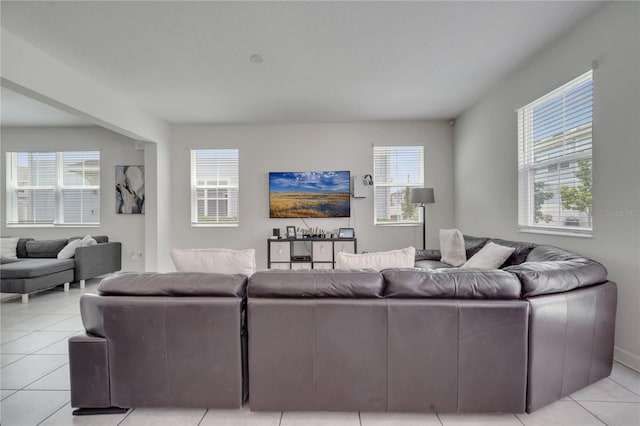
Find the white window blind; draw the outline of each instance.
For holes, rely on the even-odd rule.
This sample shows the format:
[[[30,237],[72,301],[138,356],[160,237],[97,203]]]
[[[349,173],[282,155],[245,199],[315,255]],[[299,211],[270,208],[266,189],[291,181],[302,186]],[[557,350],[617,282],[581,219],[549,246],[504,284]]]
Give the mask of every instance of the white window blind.
[[[7,182],[6,187],[7,225],[98,225],[100,221],[100,151],[89,151],[87,152],[7,152],[6,157]]]
[[[233,225],[239,223],[239,149],[203,149],[201,150],[191,150],[191,208],[192,224],[203,225]]]
[[[375,215],[374,221],[376,225],[393,224],[411,224],[420,222],[420,209],[410,202],[410,194],[411,188],[424,186],[424,146],[375,146],[374,151],[374,193]]]
[[[519,229],[525,231],[554,232],[584,234],[590,235],[592,231],[592,132],[593,88],[592,71],[590,71],[518,110],[519,192]]]

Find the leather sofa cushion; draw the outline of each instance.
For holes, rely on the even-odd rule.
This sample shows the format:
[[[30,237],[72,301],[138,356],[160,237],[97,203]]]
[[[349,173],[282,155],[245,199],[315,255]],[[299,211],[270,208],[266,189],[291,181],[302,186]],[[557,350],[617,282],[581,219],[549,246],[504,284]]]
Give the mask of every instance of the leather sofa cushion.
[[[416,261],[423,260],[434,260],[438,261],[442,258],[440,250],[436,249],[417,249],[416,252],[415,259]]]
[[[570,260],[560,260],[533,262],[529,261],[521,264],[505,268],[506,271],[516,274],[522,284],[523,297],[564,292],[577,288],[607,282],[607,269],[599,263],[585,258],[577,257]]]
[[[571,260],[584,257],[579,255],[557,247],[546,245],[539,245],[532,250],[527,257],[526,261],[529,262],[560,261],[567,260]]]
[[[74,259],[26,259],[5,264],[3,262],[0,274],[3,279],[7,279],[30,278],[39,277],[67,270],[74,269]]]
[[[140,273],[126,272],[112,275],[102,280],[98,288],[99,294],[107,296],[199,296],[222,297],[244,297],[246,293],[247,277],[239,274],[195,273]]]
[[[323,270],[301,271],[258,271],[249,278],[248,291],[249,297],[272,298],[381,298],[383,291],[383,276],[374,270],[364,269],[358,270]]]
[[[59,239],[57,240],[34,240],[26,242],[26,247],[27,257],[32,258],[56,258],[58,253],[67,245],[68,241],[67,239]]]
[[[452,266],[438,260],[416,260],[415,265],[413,265],[417,268],[426,269],[435,269],[448,268],[452,268]]]
[[[464,235],[465,246],[466,256],[468,260],[475,255],[480,249],[482,249],[488,240],[488,238],[482,237],[477,237],[466,235]]]
[[[392,298],[446,298],[469,299],[520,299],[521,285],[517,277],[510,273],[498,270],[474,269],[462,269],[458,268],[431,270],[409,269],[401,269],[389,269],[382,272],[385,280],[385,297]]]
[[[515,249],[511,255],[500,267],[500,269],[510,266],[514,265],[518,265],[526,261],[529,254],[537,245],[533,243],[524,242],[512,241],[500,239],[489,239],[488,241],[492,242],[499,245],[509,247],[514,247]]]

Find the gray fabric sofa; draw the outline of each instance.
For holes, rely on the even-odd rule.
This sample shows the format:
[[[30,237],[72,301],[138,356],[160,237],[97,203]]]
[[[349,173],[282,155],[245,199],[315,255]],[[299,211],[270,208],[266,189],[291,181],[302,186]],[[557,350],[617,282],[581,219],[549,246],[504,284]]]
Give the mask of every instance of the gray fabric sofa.
[[[69,351],[72,406],[84,409],[102,409],[110,407],[185,407],[240,408],[247,394],[246,375],[245,295],[247,276],[197,273],[119,273],[104,279],[98,289],[100,295],[86,294],[80,298],[81,315],[87,334],[72,337],[69,341]]]
[[[74,258],[68,259],[58,259],[57,255],[71,240],[79,238],[51,240],[36,240],[29,238],[22,238],[18,241],[17,250],[17,259],[2,259],[0,265],[1,291],[5,293],[17,293],[22,294],[22,302],[27,304],[29,294],[64,284],[64,288],[67,292],[71,282],[79,282],[81,288],[84,288],[86,279],[121,270],[121,242],[109,242],[107,236],[96,236],[97,245],[77,248]]]

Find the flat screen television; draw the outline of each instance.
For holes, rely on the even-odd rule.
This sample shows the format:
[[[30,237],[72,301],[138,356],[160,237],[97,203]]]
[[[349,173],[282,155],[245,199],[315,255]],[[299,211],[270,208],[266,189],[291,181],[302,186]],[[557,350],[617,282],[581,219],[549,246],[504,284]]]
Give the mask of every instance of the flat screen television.
[[[350,171],[321,171],[319,172],[269,172],[269,200],[270,218],[325,218],[350,217]]]

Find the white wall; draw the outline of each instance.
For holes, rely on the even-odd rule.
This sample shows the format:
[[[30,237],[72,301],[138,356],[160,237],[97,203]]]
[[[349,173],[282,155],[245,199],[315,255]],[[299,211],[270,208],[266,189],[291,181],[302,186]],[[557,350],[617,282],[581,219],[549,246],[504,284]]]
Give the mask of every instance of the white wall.
[[[144,258],[132,260],[129,251],[145,253],[145,215],[119,215],[115,213],[115,165],[144,165],[143,151],[135,151],[133,140],[100,127],[55,127],[21,128],[8,127],[1,129],[2,170],[0,174],[1,198],[0,218],[2,235],[9,235],[42,239],[66,238],[77,235],[108,235],[111,241],[118,241],[122,243],[123,259],[123,270],[144,271]],[[101,207],[99,227],[69,227],[47,228],[7,227],[5,218],[6,180],[5,164],[7,151],[63,151],[66,150],[99,150],[101,154]]]
[[[172,246],[183,248],[225,247],[230,248],[256,248],[257,268],[266,269],[266,241],[275,227],[283,229],[288,225],[306,227],[301,219],[269,219],[268,196],[268,172],[276,171],[350,170],[352,175],[373,174],[373,145],[425,145],[425,185],[435,188],[436,203],[428,206],[428,246],[437,246],[438,228],[453,226],[453,162],[452,129],[445,121],[401,121],[390,122],[323,124],[256,125],[203,125],[175,126],[172,130],[171,188],[172,196]],[[240,226],[236,228],[190,227],[190,191],[189,150],[203,148],[239,148],[240,174]],[[391,227],[373,226],[373,190],[366,199],[352,199],[352,217],[336,219],[307,219],[307,224],[329,230],[341,227],[355,227],[359,251],[376,251],[422,245],[422,230],[420,226]]]
[[[484,235],[556,245],[581,253],[604,263],[609,271],[609,278],[617,283],[619,292],[616,334],[616,359],[640,369],[640,222],[640,135],[638,121],[640,114],[640,97],[639,40],[640,4],[636,2],[623,3],[609,3],[506,79],[488,95],[459,117],[455,129],[455,202],[456,224],[463,232],[473,235]],[[594,72],[594,98],[593,187],[594,197],[593,238],[560,237],[517,232],[517,139],[515,110],[587,70],[594,59],[599,64]]]

